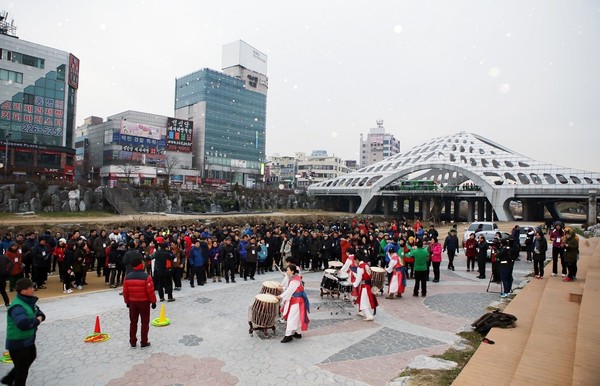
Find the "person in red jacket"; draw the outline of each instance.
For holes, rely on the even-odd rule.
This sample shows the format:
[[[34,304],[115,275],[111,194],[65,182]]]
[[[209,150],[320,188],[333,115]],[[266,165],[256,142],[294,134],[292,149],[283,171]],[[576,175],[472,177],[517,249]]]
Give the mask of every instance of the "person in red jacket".
[[[141,339],[140,343],[142,348],[150,346],[148,338],[150,315],[150,305],[155,310],[157,301],[152,277],[147,274],[144,270],[144,265],[142,259],[138,258],[133,258],[132,263],[133,270],[126,275],[123,285],[123,298],[129,310],[130,324],[130,343],[132,348],[135,348],[137,344],[137,332],[138,320],[141,316]]]
[[[467,260],[467,272],[471,271],[471,270],[475,271],[474,267],[475,265],[475,258],[477,254],[477,241],[475,238],[475,234],[471,233],[468,238],[465,242],[463,246]]]

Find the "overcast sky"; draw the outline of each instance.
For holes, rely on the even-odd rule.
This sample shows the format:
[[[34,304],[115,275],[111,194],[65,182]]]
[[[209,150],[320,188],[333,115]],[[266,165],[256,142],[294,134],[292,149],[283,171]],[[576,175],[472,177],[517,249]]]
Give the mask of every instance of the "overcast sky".
[[[385,129],[400,139],[402,151],[436,137],[464,131],[477,133],[531,158],[586,170],[600,171],[600,1],[501,0],[315,1],[249,0],[245,1],[23,0],[0,2],[0,8],[8,11],[18,27],[19,38],[70,52],[81,59],[77,122],[91,115],[103,117],[130,110],[173,116],[175,78],[206,67],[220,70],[222,45],[240,39],[268,55],[267,154],[293,155],[297,151],[324,150],[347,159],[358,159],[359,137],[382,118]]]

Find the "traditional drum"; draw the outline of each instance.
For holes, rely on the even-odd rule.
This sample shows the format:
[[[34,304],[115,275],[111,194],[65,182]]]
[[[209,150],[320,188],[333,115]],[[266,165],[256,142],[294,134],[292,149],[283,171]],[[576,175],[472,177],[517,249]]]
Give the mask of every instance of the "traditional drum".
[[[283,291],[283,290],[278,282],[274,281],[264,281],[261,288],[260,293],[263,294],[270,294],[276,296],[281,295]]]
[[[334,276],[330,274],[324,274],[321,284],[321,288],[332,291],[337,290],[338,286],[338,279]]]
[[[352,287],[353,289],[352,283],[351,283],[347,281],[342,281],[338,283],[338,290],[340,294],[350,294],[352,291]]]
[[[338,269],[342,267],[343,265],[343,263],[339,261],[329,261],[328,264],[329,268],[333,268]]]
[[[386,273],[385,269],[380,267],[371,267],[372,275],[372,285],[373,287],[377,287],[379,290],[383,289],[385,281]]]
[[[340,282],[342,281],[346,281],[350,278],[349,277],[348,273],[344,272],[338,272],[336,276]]]
[[[255,300],[252,306],[251,320],[254,325],[264,327],[269,327],[273,326],[278,315],[279,301],[274,295],[268,294],[259,294],[255,296]]]
[[[338,270],[329,268],[327,269],[325,269],[324,272],[326,274],[328,274],[336,276],[338,272]]]

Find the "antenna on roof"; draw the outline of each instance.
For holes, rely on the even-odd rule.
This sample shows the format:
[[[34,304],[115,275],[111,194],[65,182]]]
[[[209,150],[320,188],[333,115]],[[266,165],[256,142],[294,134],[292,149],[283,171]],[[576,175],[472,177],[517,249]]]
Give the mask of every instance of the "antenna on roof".
[[[9,22],[8,18],[8,14],[9,15],[7,11],[0,11],[0,34],[12,36],[16,37],[16,27],[14,24],[14,19]]]

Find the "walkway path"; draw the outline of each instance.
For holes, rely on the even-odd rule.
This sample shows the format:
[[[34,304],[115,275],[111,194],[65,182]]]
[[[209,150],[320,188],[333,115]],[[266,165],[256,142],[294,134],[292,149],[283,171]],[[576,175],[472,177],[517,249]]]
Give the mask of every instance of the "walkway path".
[[[150,332],[151,348],[129,348],[127,311],[118,290],[86,291],[63,297],[40,300],[40,306],[49,318],[38,330],[38,358],[30,370],[29,385],[224,385],[228,384],[253,385],[308,384],[382,385],[397,376],[415,356],[440,354],[460,340],[455,334],[485,312],[485,306],[498,299],[498,294],[486,292],[487,280],[477,280],[474,273],[465,271],[465,257],[460,255],[455,272],[443,270],[440,283],[429,282],[427,298],[411,296],[413,283],[409,281],[406,296],[401,299],[388,300],[381,297],[374,323],[363,322],[349,306],[347,312],[340,312],[339,303],[331,304],[319,297],[320,273],[305,273],[307,291],[311,304],[311,324],[303,339],[287,344],[279,343],[284,331],[284,324],[277,325],[277,336],[268,340],[260,333],[248,334],[248,308],[261,287],[261,281],[281,278],[279,273],[258,276],[256,281],[239,281],[235,284],[217,283],[191,289],[186,282],[182,291],[174,293],[178,301],[164,304],[172,325],[161,328],[152,327]],[[111,339],[105,343],[85,344],[82,339],[93,331],[96,314],[100,316],[102,331],[111,334]],[[520,261],[515,268],[516,284],[532,269],[530,264]],[[5,326],[6,311],[0,311],[0,325]],[[8,371],[10,364],[0,364],[0,375]],[[0,340],[5,340],[5,328],[1,327]],[[158,317],[160,306],[152,312],[152,318]]]

